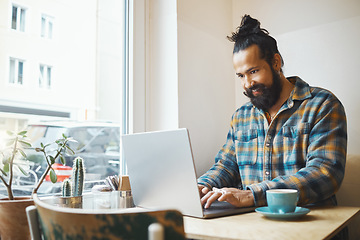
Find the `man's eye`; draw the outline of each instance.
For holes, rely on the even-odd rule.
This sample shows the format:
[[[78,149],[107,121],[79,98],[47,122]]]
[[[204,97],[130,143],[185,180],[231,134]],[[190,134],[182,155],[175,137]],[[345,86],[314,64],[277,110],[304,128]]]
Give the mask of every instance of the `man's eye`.
[[[236,75],[240,78],[243,78],[245,76],[242,74],[238,74]]]
[[[253,74],[259,71],[257,70],[253,70],[249,73]]]

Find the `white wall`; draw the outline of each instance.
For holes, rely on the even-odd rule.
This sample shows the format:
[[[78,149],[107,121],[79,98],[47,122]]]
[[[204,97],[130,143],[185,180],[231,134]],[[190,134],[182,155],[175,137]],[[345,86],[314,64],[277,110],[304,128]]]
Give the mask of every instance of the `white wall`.
[[[309,0],[298,2],[282,0],[273,1],[269,3],[262,1],[233,0],[233,22],[234,28],[239,25],[240,17],[246,13],[260,20],[262,24],[278,41],[279,49],[285,61],[284,71],[286,76],[297,75],[301,77],[311,85],[323,87],[334,92],[344,105],[348,120],[348,152],[354,154],[360,154],[359,142],[360,126],[357,122],[360,117],[360,96],[359,92],[360,84],[358,70],[360,66],[360,49],[358,45],[360,38],[360,1],[355,0],[335,1],[321,0],[315,1]],[[237,93],[237,104],[242,104],[244,100],[240,93]]]
[[[214,0],[199,0],[195,1],[187,0],[149,0],[150,18],[148,56],[149,76],[147,80],[147,117],[146,130],[149,131],[180,128],[189,128],[198,176],[203,173],[214,163],[214,157],[225,141],[231,116],[235,109],[235,97],[232,64],[232,44],[225,38],[231,31],[232,24],[231,11],[231,0],[222,1]]]
[[[148,86],[147,99],[149,102],[148,106],[150,114],[148,115],[147,130],[152,131],[156,130],[173,129],[178,128],[178,87],[177,52],[177,25],[176,0],[150,0],[150,20],[149,29],[150,33],[149,38],[150,44],[149,57],[150,73],[149,71],[150,79]]]
[[[232,45],[225,37],[231,33],[231,1],[205,0],[178,0],[178,70],[179,104],[179,127],[185,127],[189,129],[198,176],[207,170],[214,162],[214,158],[220,148],[225,142],[229,126],[231,116],[235,110],[234,74],[232,64]]]

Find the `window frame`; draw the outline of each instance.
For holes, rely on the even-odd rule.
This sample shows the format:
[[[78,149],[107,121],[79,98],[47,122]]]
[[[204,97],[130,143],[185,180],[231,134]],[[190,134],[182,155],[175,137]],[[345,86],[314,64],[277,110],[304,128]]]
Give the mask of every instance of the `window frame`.
[[[125,45],[126,53],[124,57],[126,58],[124,76],[123,90],[126,94],[124,98],[122,114],[126,119],[123,123],[121,133],[126,134],[147,131],[147,121],[150,117],[150,111],[146,111],[148,102],[148,97],[147,93],[150,84],[146,81],[149,79],[149,65],[147,64],[150,53],[149,32],[149,23],[150,15],[149,7],[150,5],[149,0],[125,0],[126,4],[126,20],[127,24]],[[122,148],[120,148],[121,163],[120,166],[120,174],[126,175],[127,173],[126,163],[123,159]]]
[[[12,3],[11,6],[11,14],[10,25],[10,29],[20,32],[26,32],[26,24],[27,8],[18,4]],[[13,28],[13,24],[14,8],[16,8],[16,19],[15,28]],[[22,14],[23,12],[23,16]]]
[[[40,37],[46,39],[53,39],[53,33],[54,21],[54,17],[50,16],[46,14],[41,14],[40,25]],[[51,30],[50,32],[49,28],[51,22]],[[44,21],[44,27],[43,24],[43,19]]]
[[[53,67],[49,65],[39,63],[39,78],[38,87],[41,88],[51,89],[52,71]],[[40,70],[43,69],[43,71]],[[50,72],[50,76],[49,74]]]
[[[9,68],[8,74],[9,72],[8,80],[8,84],[16,86],[23,86],[24,84],[24,74],[25,60],[17,58],[11,57],[9,59]],[[20,80],[19,82],[20,68],[20,62],[22,66],[21,82]],[[14,63],[14,67],[13,71],[15,72],[12,72],[12,60]],[[14,80],[12,83],[12,75]]]

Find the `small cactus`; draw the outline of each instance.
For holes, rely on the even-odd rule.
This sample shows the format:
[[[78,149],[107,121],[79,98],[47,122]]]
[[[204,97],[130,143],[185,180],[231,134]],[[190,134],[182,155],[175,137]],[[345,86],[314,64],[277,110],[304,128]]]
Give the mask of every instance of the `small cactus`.
[[[62,196],[65,197],[70,197],[71,195],[71,183],[69,179],[65,179],[62,184]]]
[[[71,181],[68,179],[64,180],[63,184],[62,185],[62,196],[65,197],[70,197],[81,196],[83,191],[84,183],[84,178],[85,172],[83,160],[81,157],[74,158],[73,165]]]
[[[85,171],[84,168],[83,159],[79,157],[78,157],[74,159],[73,167],[72,184],[72,196],[81,196],[83,191],[84,183],[84,175]]]

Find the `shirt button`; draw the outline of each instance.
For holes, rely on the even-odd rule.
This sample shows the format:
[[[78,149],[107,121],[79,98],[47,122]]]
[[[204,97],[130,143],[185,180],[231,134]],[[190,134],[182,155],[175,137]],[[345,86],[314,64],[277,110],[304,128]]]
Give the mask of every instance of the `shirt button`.
[[[269,175],[270,173],[271,172],[267,171],[266,170],[265,175]]]
[[[265,144],[267,146],[265,147],[270,147],[271,145],[271,136],[268,136],[268,138]]]

